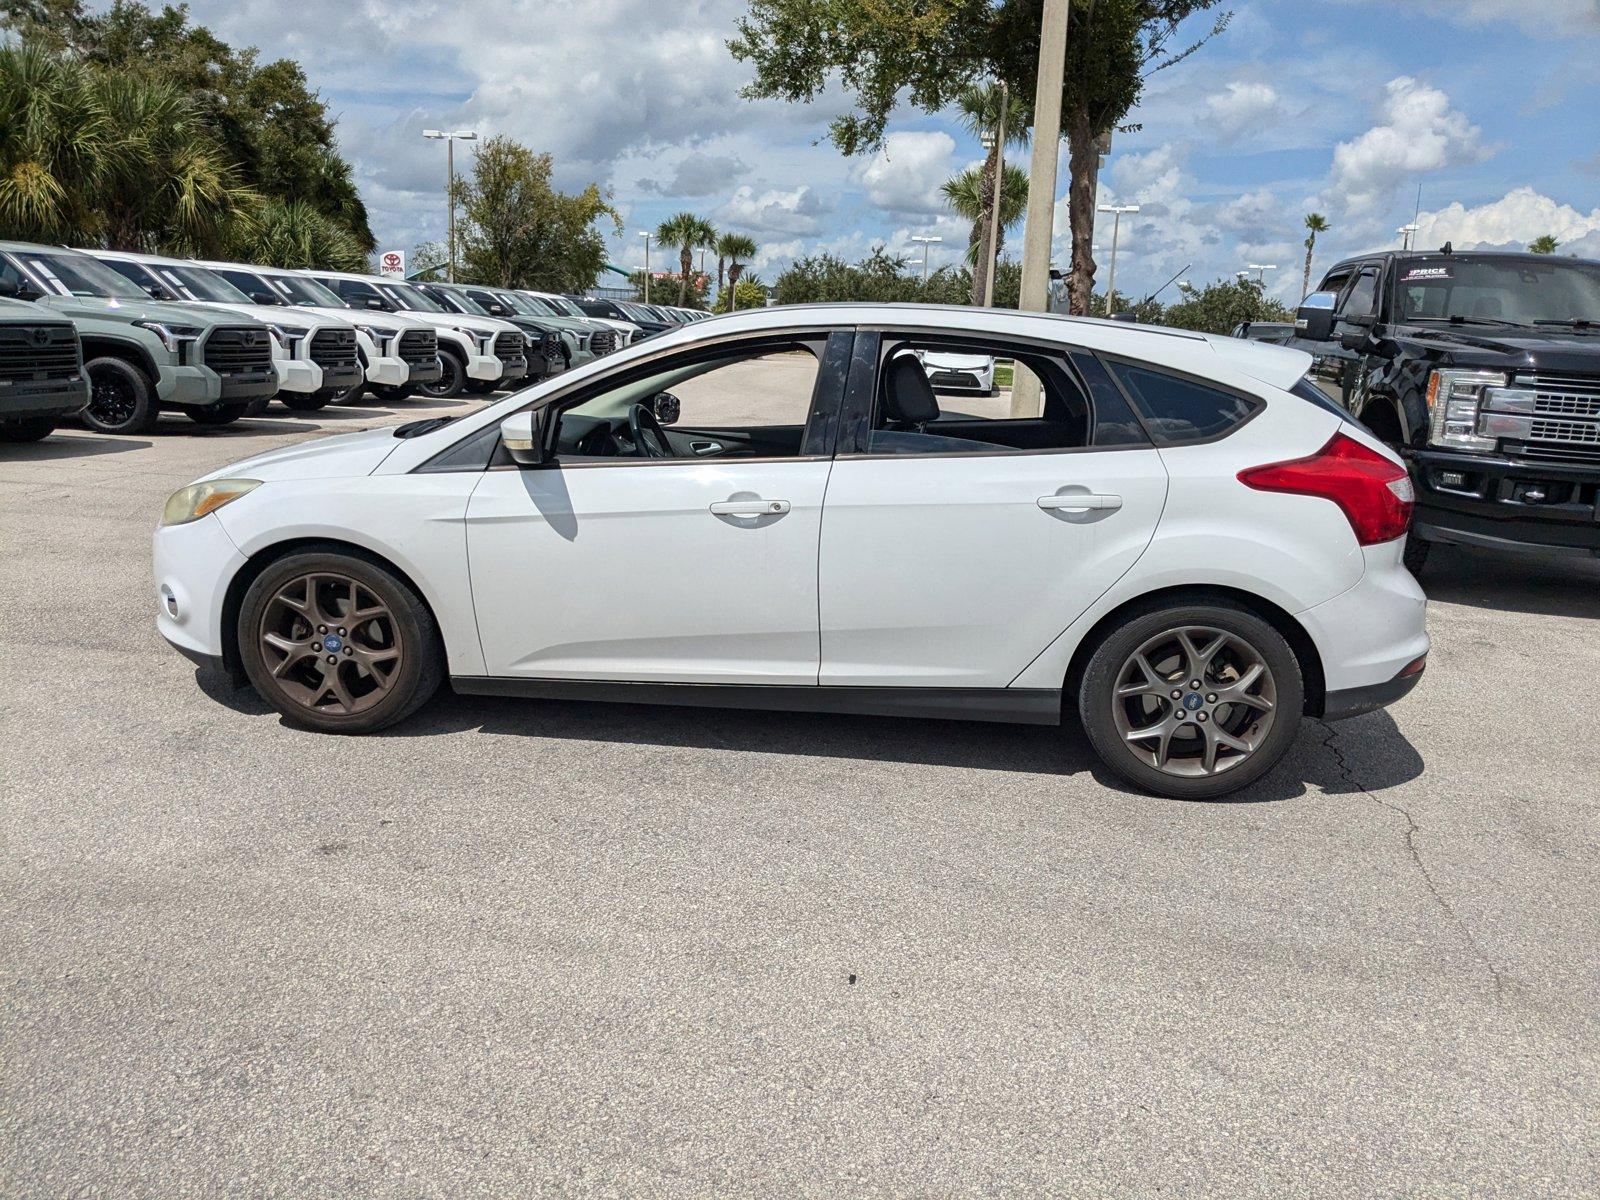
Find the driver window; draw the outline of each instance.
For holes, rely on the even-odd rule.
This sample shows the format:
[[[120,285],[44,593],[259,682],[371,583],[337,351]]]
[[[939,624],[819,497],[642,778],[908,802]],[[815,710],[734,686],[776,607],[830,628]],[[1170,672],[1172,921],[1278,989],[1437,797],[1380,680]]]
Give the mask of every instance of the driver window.
[[[1363,270],[1345,300],[1339,314],[1341,318],[1370,315],[1375,311],[1377,294],[1378,272],[1373,268]]]
[[[803,343],[681,362],[591,396],[561,415],[557,437],[560,460],[620,459],[792,457],[801,455],[820,371],[818,351]]]

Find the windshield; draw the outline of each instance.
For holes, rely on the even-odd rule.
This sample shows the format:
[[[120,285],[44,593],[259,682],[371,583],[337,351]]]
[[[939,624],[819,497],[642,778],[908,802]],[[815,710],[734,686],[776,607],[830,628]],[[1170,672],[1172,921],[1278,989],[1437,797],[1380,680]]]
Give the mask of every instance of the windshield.
[[[1509,324],[1564,323],[1576,320],[1600,323],[1600,264],[1552,257],[1547,262],[1521,258],[1480,258],[1458,254],[1400,263],[1393,293],[1397,321],[1444,321],[1457,317],[1473,323],[1488,321]]]
[[[294,305],[306,307],[345,308],[349,306],[338,294],[318,281],[300,276],[278,275],[267,275],[263,278],[275,290]]]
[[[532,298],[551,307],[557,314],[579,318],[583,318],[587,315],[572,301],[566,297],[552,296],[545,296]]]
[[[627,302],[618,302],[618,306],[634,320],[657,324],[661,323],[638,305]]]
[[[136,283],[91,257],[83,254],[27,251],[18,253],[17,257],[46,283],[49,289],[57,294],[70,296],[150,300],[149,294]]]
[[[384,283],[374,283],[373,287],[404,310],[441,313],[446,311],[442,305],[415,287]]]
[[[457,311],[471,315],[479,315],[484,316],[491,315],[480,304],[464,292],[453,290],[446,290],[444,294],[449,304],[454,305]]]
[[[537,316],[555,315],[554,310],[538,298],[515,292],[498,293],[503,303],[509,304],[515,311],[524,315]]]
[[[195,300],[234,304],[248,304],[253,303],[246,294],[214,272],[204,268],[179,265],[153,264],[150,269],[172,287]]]

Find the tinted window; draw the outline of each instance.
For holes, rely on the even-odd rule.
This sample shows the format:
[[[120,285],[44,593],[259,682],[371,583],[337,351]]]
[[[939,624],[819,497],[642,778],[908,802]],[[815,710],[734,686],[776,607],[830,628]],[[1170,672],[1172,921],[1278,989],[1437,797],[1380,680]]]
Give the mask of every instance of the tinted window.
[[[157,285],[156,281],[141,265],[121,260],[104,260],[106,265],[142,288],[148,289],[157,286],[170,293],[175,290],[169,285]]]
[[[1378,271],[1373,268],[1368,268],[1361,273],[1342,306],[1339,315],[1343,317],[1371,315],[1375,310],[1378,286]]]
[[[1256,402],[1180,377],[1135,364],[1108,360],[1107,365],[1133,401],[1151,434],[1164,444],[1181,444],[1220,436],[1246,420],[1257,408]]]

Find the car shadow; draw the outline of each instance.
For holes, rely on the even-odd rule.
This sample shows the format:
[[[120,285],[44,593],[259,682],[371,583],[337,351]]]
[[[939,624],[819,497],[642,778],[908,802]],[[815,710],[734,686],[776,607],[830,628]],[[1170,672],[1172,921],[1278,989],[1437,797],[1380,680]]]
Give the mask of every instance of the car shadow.
[[[41,441],[30,443],[0,443],[0,460],[16,462],[32,462],[82,458],[151,448],[152,442],[135,438],[107,437],[66,431],[58,429]]]
[[[1600,620],[1600,559],[1572,557],[1543,557],[1434,544],[1419,580],[1430,600],[1494,610],[1535,615],[1572,616]]]

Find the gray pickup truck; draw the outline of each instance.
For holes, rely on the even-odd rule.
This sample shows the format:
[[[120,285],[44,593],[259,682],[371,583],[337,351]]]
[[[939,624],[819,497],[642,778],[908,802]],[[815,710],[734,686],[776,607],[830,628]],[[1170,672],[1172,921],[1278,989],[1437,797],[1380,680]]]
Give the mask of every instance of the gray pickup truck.
[[[0,442],[24,442],[40,440],[54,430],[60,421],[81,411],[90,399],[78,335],[72,323],[47,309],[22,301],[0,299]]]

